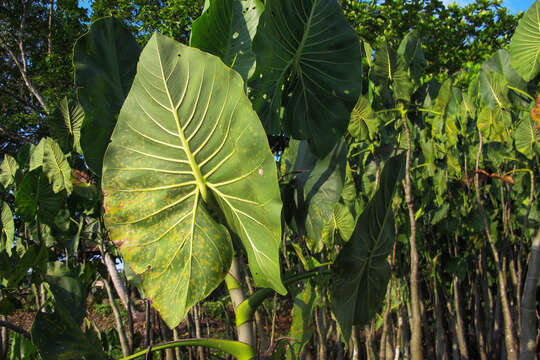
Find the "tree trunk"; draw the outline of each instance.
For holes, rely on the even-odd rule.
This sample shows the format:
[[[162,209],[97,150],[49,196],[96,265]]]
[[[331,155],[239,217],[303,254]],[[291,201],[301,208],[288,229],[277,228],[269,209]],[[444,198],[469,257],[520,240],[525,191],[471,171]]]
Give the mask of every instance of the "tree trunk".
[[[416,225],[414,205],[410,175],[410,168],[412,148],[411,141],[411,135],[407,119],[406,114],[402,114],[402,118],[407,138],[407,148],[405,174],[405,193],[406,201],[409,213],[410,227],[410,277],[411,299],[411,356],[413,360],[423,360],[421,317],[420,308],[418,270],[419,258],[416,240]]]
[[[522,331],[520,360],[534,360],[536,351],[536,340],[538,329],[536,311],[536,296],[538,280],[540,276],[540,230],[533,241],[531,251],[521,302],[522,315],[521,322]]]
[[[383,315],[383,326],[380,343],[379,350],[379,360],[393,360],[393,349],[391,336],[390,332],[390,328],[392,324],[390,313],[391,305],[391,297],[392,281],[389,281],[387,286],[386,299],[386,304],[385,311]]]
[[[477,342],[477,350],[481,360],[488,360],[486,345],[486,339],[485,322],[483,318],[481,309],[482,303],[481,299],[480,282],[481,280],[477,272],[474,280],[472,292],[472,295],[474,299],[474,325]]]

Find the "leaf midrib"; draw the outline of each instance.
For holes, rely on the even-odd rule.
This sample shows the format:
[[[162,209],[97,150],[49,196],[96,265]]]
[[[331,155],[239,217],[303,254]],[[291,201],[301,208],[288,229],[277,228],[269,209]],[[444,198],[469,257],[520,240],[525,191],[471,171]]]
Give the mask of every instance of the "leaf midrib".
[[[195,178],[197,188],[203,199],[206,203],[208,200],[208,193],[205,180],[197,163],[194,155],[189,147],[189,143],[186,138],[183,130],[180,124],[180,120],[178,114],[178,108],[181,103],[175,105],[172,99],[167,82],[164,71],[158,44],[156,39],[156,52],[158,57],[160,69],[164,86],[164,88],[168,98],[170,106],[170,110],[173,115],[178,131],[178,135],[188,159],[189,165]],[[189,62],[188,64],[188,84],[189,82]]]

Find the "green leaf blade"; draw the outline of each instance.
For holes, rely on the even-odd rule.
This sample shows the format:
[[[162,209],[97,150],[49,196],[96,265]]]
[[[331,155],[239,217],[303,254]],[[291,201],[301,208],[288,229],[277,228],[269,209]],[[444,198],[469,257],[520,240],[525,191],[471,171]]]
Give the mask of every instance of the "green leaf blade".
[[[90,31],[77,40],[74,49],[75,83],[78,88],[78,98],[84,110],[85,116],[81,131],[81,145],[87,164],[96,174],[101,175],[103,157],[119,112],[132,83],[140,50],[139,46],[134,38],[123,25],[120,21],[113,18],[102,18],[92,24]]]
[[[511,57],[511,66],[527,81],[532,80],[540,71],[540,2],[535,1],[520,21],[512,38],[509,49]]]
[[[291,2],[287,0],[270,0],[265,3],[266,8],[261,18],[253,46],[257,61],[257,68],[249,84],[252,88],[251,99],[268,133],[279,132],[282,124],[285,131],[296,139],[307,139],[313,152],[321,157],[327,155],[346,131],[351,112],[361,91],[362,62],[362,54],[358,38],[348,24],[338,3],[331,0],[304,0]]]
[[[135,80],[121,112],[104,160],[103,184],[106,202],[106,222],[113,239],[136,274],[144,273],[144,288],[168,324],[176,327],[191,306],[205,297],[222,281],[229,268],[232,257],[232,243],[228,231],[213,218],[218,211],[222,212],[234,236],[238,237],[246,248],[251,269],[257,285],[282,290],[278,258],[281,204],[278,191],[275,165],[263,130],[244,93],[242,79],[237,73],[228,68],[216,57],[185,46],[156,33],[142,52]]]

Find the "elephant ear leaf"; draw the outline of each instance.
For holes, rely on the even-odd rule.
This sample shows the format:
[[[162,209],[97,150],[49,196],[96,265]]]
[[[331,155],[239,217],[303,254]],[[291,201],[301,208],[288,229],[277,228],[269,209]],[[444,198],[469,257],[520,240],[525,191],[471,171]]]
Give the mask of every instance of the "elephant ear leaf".
[[[120,21],[113,18],[102,18],[93,23],[89,32],[78,39],[75,45],[73,59],[75,70],[75,83],[78,89],[78,98],[84,110],[85,116],[81,131],[81,145],[86,163],[96,174],[101,175],[103,157],[116,122],[118,114],[131,86],[135,74],[137,62],[141,50],[135,39]]]
[[[282,124],[286,132],[296,139],[307,139],[313,153],[320,157],[327,155],[334,147],[346,130],[351,112],[361,91],[362,64],[362,54],[359,40],[353,30],[348,24],[339,3],[334,0],[267,0],[265,4],[265,11],[261,17],[253,45],[257,63],[255,72],[249,84],[254,105],[268,133],[280,132]]]
[[[529,81],[536,77],[540,70],[540,2],[535,1],[520,21],[518,26],[511,40],[510,46],[511,64],[514,69],[522,76],[524,80]]]
[[[349,241],[341,250],[332,267],[334,281],[331,288],[332,307],[344,338],[348,341],[353,325],[366,323],[375,315],[384,299],[386,288],[390,275],[390,269],[386,259],[392,249],[394,241],[394,222],[392,208],[392,200],[396,187],[403,175],[404,155],[399,155],[388,160],[382,172],[380,186],[374,196],[358,219],[355,229]]]
[[[174,327],[182,320],[190,307],[210,294],[220,283],[229,269],[232,257],[232,243],[229,231],[213,218],[221,212],[232,235],[240,240],[246,249],[251,271],[257,286],[270,287],[282,293],[287,292],[281,283],[279,261],[281,206],[275,162],[269,148],[265,133],[244,92],[244,82],[238,73],[225,66],[219,58],[155,33],[142,52],[133,85],[123,106],[104,159],[103,188],[105,192],[106,224],[114,241],[135,273],[144,273],[143,287],[169,326]]]
[[[245,81],[253,71],[255,63],[255,57],[251,48],[251,43],[256,31],[260,16],[265,8],[261,0],[214,0],[209,2],[208,6],[203,13],[192,25],[190,45],[220,57],[224,63],[240,73]]]
[[[48,125],[51,135],[59,144],[64,152],[69,152],[73,150],[78,153],[82,153],[80,146],[80,134],[82,123],[84,119],[84,112],[80,104],[76,101],[69,101],[67,97],[64,97],[60,102],[58,109],[55,111],[54,116],[48,117]]]

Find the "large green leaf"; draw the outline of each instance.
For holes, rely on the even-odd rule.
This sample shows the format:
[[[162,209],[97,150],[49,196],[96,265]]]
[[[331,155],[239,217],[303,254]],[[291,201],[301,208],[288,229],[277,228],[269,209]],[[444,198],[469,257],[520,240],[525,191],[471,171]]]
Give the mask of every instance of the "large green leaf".
[[[479,84],[480,96],[483,103],[492,109],[500,108],[501,109],[508,109],[510,105],[508,98],[508,89],[506,80],[503,74],[495,72],[481,71],[479,78],[480,83]]]
[[[278,133],[282,122],[286,132],[296,139],[307,139],[313,152],[320,157],[327,155],[346,131],[351,112],[361,92],[362,62],[362,52],[357,36],[347,23],[339,3],[334,0],[267,0],[265,4],[266,8],[261,18],[253,44],[257,62],[256,70],[249,84],[252,88],[251,98],[265,128],[270,133]]]
[[[46,142],[45,138],[42,138],[38,144],[34,146],[34,144],[30,144],[29,172],[39,168],[43,166],[43,161],[45,150],[45,142]]]
[[[78,89],[78,98],[84,110],[85,116],[81,131],[81,145],[86,163],[97,175],[101,174],[102,162],[105,151],[117,119],[118,114],[131,86],[135,73],[140,50],[139,46],[134,38],[120,21],[113,18],[102,18],[93,23],[89,32],[77,40],[74,49],[73,61],[75,69],[75,84]]]
[[[532,80],[540,71],[540,2],[536,0],[520,21],[518,26],[511,40],[510,47],[511,63],[513,68],[527,81]]]
[[[52,138],[46,138],[42,140],[44,142],[43,171],[52,185],[53,193],[57,193],[63,190],[70,194],[73,188],[71,181],[71,168],[60,146]]]
[[[408,101],[413,89],[413,85],[409,77],[406,61],[404,57],[398,54],[391,48],[389,44],[385,42],[376,49],[374,58],[373,75],[375,80],[381,84],[391,84],[395,99],[405,100]]]
[[[418,82],[423,74],[424,70],[427,65],[427,62],[425,58],[420,39],[418,35],[417,31],[414,30],[407,34],[400,44],[397,53],[404,58],[406,65],[409,69],[410,77],[416,82]]]
[[[17,214],[25,221],[31,221],[36,218],[41,222],[49,224],[53,222],[56,215],[64,202],[65,196],[64,192],[55,193],[45,175],[41,170],[36,170],[26,174],[17,189],[15,199],[15,209]]]
[[[355,227],[355,219],[347,207],[347,206],[341,203],[337,203],[333,211],[331,221],[324,224],[321,235],[322,241],[326,246],[327,249],[332,249],[336,243],[336,237],[338,233],[343,241],[349,241]]]
[[[535,149],[540,145],[540,132],[536,128],[536,124],[533,119],[531,119],[528,113],[525,113],[516,129],[514,133],[513,133],[517,150],[524,154],[527,158],[532,159],[535,153]]]
[[[67,152],[75,151],[79,153],[82,153],[80,146],[81,127],[84,119],[84,112],[80,104],[76,101],[69,101],[67,97],[64,97],[61,101],[53,116],[47,118],[49,128],[51,135],[59,144],[64,151]]]
[[[306,141],[300,141],[293,171],[298,174],[296,178],[296,200],[295,221],[299,231],[306,234],[308,247],[315,252],[321,252],[324,246],[323,237],[323,231],[327,225],[333,224],[334,209],[341,196],[345,178],[347,147],[342,139],[326,157],[319,159],[312,153]],[[290,140],[294,147],[295,140]]]
[[[394,243],[394,222],[392,208],[392,201],[395,189],[401,178],[404,164],[404,156],[400,155],[387,160],[381,175],[380,186],[374,196],[358,219],[354,232],[350,240],[341,250],[332,267],[334,275],[331,290],[331,297],[333,310],[344,337],[348,342],[353,324],[366,324],[378,311],[384,299],[387,285],[390,275],[390,269],[386,258],[391,251]]]
[[[484,108],[478,115],[477,124],[477,128],[488,141],[503,142],[508,142],[509,140],[508,134],[506,128],[511,121],[511,117],[509,113],[501,109]]]
[[[14,240],[14,224],[13,215],[11,209],[7,203],[3,202],[2,201],[2,205],[0,217],[0,251],[5,250],[10,257],[12,253],[12,248]]]
[[[142,52],[134,82],[120,115],[105,157],[103,176],[103,188],[105,192],[106,221],[111,237],[120,248],[125,259],[136,273],[145,273],[144,282],[145,291],[170,327],[177,326],[191,306],[208,295],[223,279],[231,264],[232,246],[227,230],[214,219],[213,215],[221,211],[234,237],[239,237],[247,252],[251,271],[257,286],[273,288],[282,294],[286,291],[281,283],[279,261],[281,201],[279,195],[275,162],[269,148],[265,133],[244,92],[244,82],[237,73],[224,65],[217,57],[183,45],[155,33]]]
[[[224,63],[240,73],[245,81],[254,70],[255,58],[251,48],[251,42],[256,33],[260,15],[264,9],[263,3],[259,0],[211,0],[208,8],[192,25],[190,45],[220,57]]]
[[[16,160],[12,156],[5,154],[2,162],[0,165],[0,183],[6,190],[15,183],[15,178],[17,171],[19,167]]]
[[[352,111],[350,122],[348,128],[349,133],[360,140],[372,139],[374,135],[377,131],[379,126],[379,121],[372,109],[369,100],[363,95],[361,95]]]

